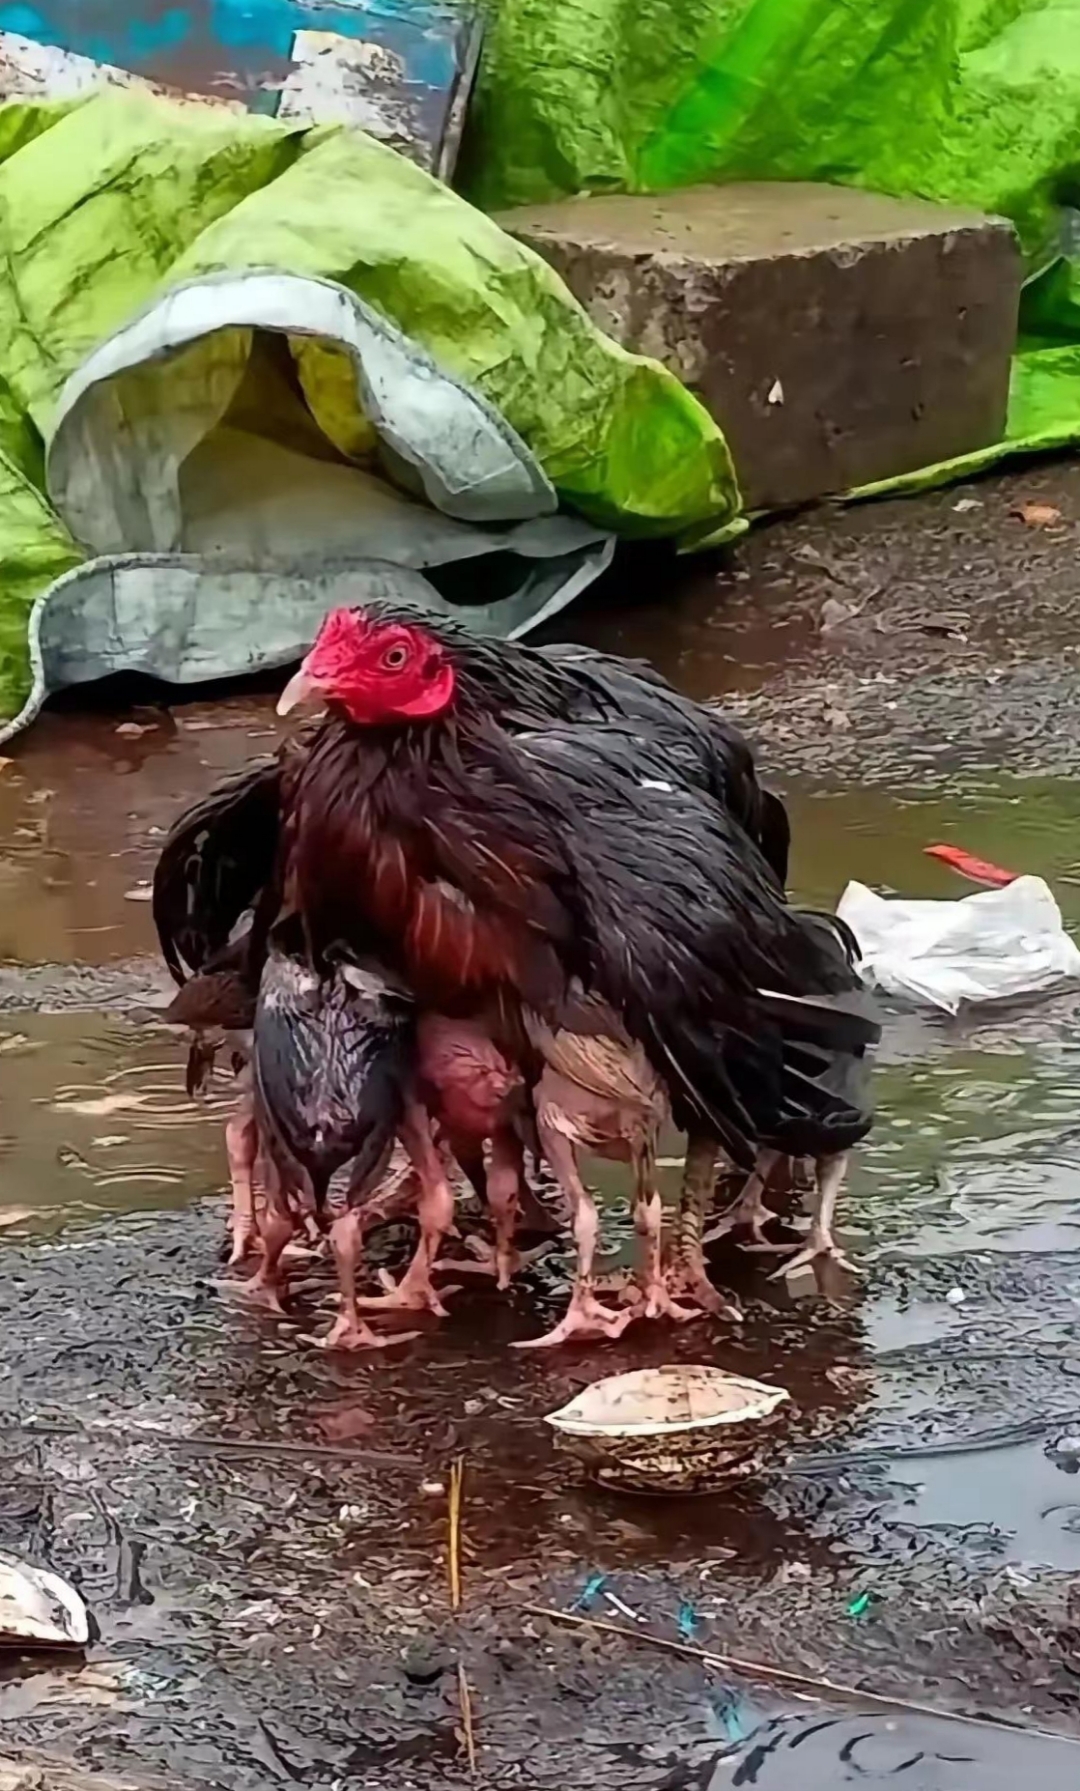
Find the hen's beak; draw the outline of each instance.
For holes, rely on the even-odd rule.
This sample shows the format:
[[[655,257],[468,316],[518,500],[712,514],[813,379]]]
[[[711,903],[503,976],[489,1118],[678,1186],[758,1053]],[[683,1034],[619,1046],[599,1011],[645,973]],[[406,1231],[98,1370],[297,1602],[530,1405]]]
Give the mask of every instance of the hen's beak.
[[[289,681],[280,696],[277,705],[277,715],[282,716],[286,715],[303,703],[308,702],[319,695],[319,687],[302,665]]]

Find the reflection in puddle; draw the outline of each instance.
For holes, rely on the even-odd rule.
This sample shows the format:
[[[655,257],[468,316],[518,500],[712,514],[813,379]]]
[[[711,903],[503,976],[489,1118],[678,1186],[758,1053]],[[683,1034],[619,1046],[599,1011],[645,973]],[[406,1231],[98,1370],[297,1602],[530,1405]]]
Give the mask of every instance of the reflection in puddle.
[[[664,1785],[664,1791],[723,1791],[727,1787],[757,1787],[761,1791],[839,1791],[846,1785],[896,1784],[898,1791],[1014,1791],[1023,1781],[1037,1784],[1041,1791],[1071,1791],[1080,1772],[1080,1747],[1063,1739],[1035,1737],[997,1727],[905,1714],[891,1716],[859,1714],[778,1718],[756,1731],[738,1752],[719,1761],[713,1769],[682,1775],[677,1768]]]
[[[1073,1572],[1080,1570],[1080,1483],[1046,1454],[1042,1440],[985,1452],[940,1456],[896,1463],[888,1470],[892,1489],[902,1500],[902,1516],[920,1526],[946,1525],[958,1531],[985,1530],[985,1542],[1004,1559],[1033,1567],[1047,1566]]]
[[[155,1210],[202,1197],[224,1183],[221,1130],[228,1107],[228,1084],[223,1082],[210,1100],[197,1106],[185,1099],[178,1047],[169,1031],[94,1014],[20,1015],[18,1028],[1,1030],[6,1135],[0,1159],[0,1208],[25,1208],[35,1229],[51,1234],[73,1216]]]

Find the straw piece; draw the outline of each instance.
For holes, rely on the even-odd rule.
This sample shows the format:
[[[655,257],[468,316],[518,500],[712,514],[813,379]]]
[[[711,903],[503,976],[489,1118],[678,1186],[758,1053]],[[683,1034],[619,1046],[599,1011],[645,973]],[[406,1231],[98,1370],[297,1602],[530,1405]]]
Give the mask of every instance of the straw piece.
[[[464,1470],[464,1457],[458,1456],[451,1465],[448,1490],[448,1577],[451,1609],[456,1612],[460,1607],[462,1600],[461,1565],[461,1513]]]
[[[753,1678],[774,1681],[795,1687],[820,1699],[839,1698],[927,1717],[944,1719],[962,1725],[1005,1729],[1015,1733],[1080,1746],[1080,1739],[1054,1731],[1012,1723],[993,1716],[977,1717],[899,1697],[881,1694],[777,1667],[703,1649],[687,1643],[678,1642],[620,1624],[541,1606],[528,1604],[521,1607],[524,1611],[561,1624],[622,1637],[630,1641],[697,1660],[707,1666]]]
[[[464,1663],[459,1660],[458,1667],[458,1686],[463,1735],[469,1774],[476,1777],[477,1764],[471,1694]]]

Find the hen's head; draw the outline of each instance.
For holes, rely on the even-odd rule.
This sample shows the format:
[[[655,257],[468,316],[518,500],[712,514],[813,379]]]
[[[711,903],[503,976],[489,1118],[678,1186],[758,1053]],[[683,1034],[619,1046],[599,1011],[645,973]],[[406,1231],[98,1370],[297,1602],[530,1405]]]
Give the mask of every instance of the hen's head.
[[[342,708],[352,722],[364,726],[437,718],[448,710],[454,700],[456,685],[454,668],[446,647],[420,624],[374,616],[360,609],[338,608],[327,613],[311,650],[279,699],[278,714],[284,714],[309,697],[319,697]]]

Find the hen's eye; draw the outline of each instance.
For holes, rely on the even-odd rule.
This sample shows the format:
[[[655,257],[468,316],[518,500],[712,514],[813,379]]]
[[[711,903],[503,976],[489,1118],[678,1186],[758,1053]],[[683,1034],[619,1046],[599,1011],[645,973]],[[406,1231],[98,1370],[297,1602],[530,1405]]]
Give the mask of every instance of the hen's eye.
[[[402,670],[409,660],[409,650],[403,643],[388,648],[382,657],[382,666],[389,671]]]

